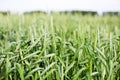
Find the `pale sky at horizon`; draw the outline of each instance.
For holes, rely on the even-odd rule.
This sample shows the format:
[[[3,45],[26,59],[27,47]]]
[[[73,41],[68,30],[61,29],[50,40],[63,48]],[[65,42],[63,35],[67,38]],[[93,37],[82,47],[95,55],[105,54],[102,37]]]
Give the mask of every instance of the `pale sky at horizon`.
[[[49,11],[53,10],[51,11],[58,11],[73,10],[90,10],[99,12],[108,11],[116,11],[120,12],[120,0],[0,0],[0,11],[4,11],[17,12],[23,12],[35,10]]]

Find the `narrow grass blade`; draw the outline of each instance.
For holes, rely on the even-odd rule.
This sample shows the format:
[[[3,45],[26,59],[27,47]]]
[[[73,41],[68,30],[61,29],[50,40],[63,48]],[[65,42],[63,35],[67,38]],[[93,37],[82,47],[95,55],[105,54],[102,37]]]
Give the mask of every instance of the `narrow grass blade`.
[[[23,80],[24,80],[24,69],[21,65],[21,64],[16,63],[16,65],[18,69],[18,71],[20,75],[20,79]]]
[[[56,62],[51,63],[47,68],[46,66],[46,68],[41,74],[42,77],[52,66],[56,64]]]
[[[22,59],[23,60],[27,59],[28,58],[32,57],[40,52],[41,51],[36,51],[36,52],[29,54]]]
[[[77,80],[79,77],[81,73],[82,72],[87,69],[85,68],[87,67],[85,67],[81,69],[73,76],[73,80]]]
[[[74,60],[66,69],[65,72],[66,75],[68,71],[74,66],[75,62]]]

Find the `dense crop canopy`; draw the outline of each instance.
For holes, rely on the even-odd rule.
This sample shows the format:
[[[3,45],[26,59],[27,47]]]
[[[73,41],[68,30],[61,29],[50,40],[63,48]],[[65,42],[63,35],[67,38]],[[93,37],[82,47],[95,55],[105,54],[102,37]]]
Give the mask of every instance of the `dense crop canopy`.
[[[120,80],[120,18],[117,16],[95,16],[87,15],[83,16],[79,14],[57,14],[48,15],[44,14],[40,13],[42,14],[20,15],[22,16],[14,15],[5,15],[7,16],[0,15],[0,80],[8,79],[9,80],[64,80],[92,80],[90,79],[97,80]]]

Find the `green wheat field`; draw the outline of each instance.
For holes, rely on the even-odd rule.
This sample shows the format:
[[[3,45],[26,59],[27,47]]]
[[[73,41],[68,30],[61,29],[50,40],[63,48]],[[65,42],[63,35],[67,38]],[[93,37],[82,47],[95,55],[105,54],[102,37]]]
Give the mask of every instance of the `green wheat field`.
[[[5,15],[0,14],[0,80],[120,80],[120,16],[108,16],[110,15],[102,16],[98,16],[86,15],[76,14],[72,15],[71,13],[65,14],[53,13],[52,15],[48,15],[43,13],[33,13],[35,14],[17,15],[18,14],[13,15],[9,15],[3,16]]]

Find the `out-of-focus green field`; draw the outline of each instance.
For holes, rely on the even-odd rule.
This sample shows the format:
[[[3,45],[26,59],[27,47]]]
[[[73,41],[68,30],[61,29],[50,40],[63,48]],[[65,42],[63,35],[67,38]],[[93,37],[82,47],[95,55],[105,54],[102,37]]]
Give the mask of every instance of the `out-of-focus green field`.
[[[5,15],[0,14],[0,80],[55,80],[120,80],[120,17],[118,16],[95,16],[87,15],[83,16],[79,14],[71,15],[73,14],[58,14],[58,13],[50,15],[43,14],[41,13],[42,14],[20,15],[21,16],[15,15],[9,15],[3,16]]]

